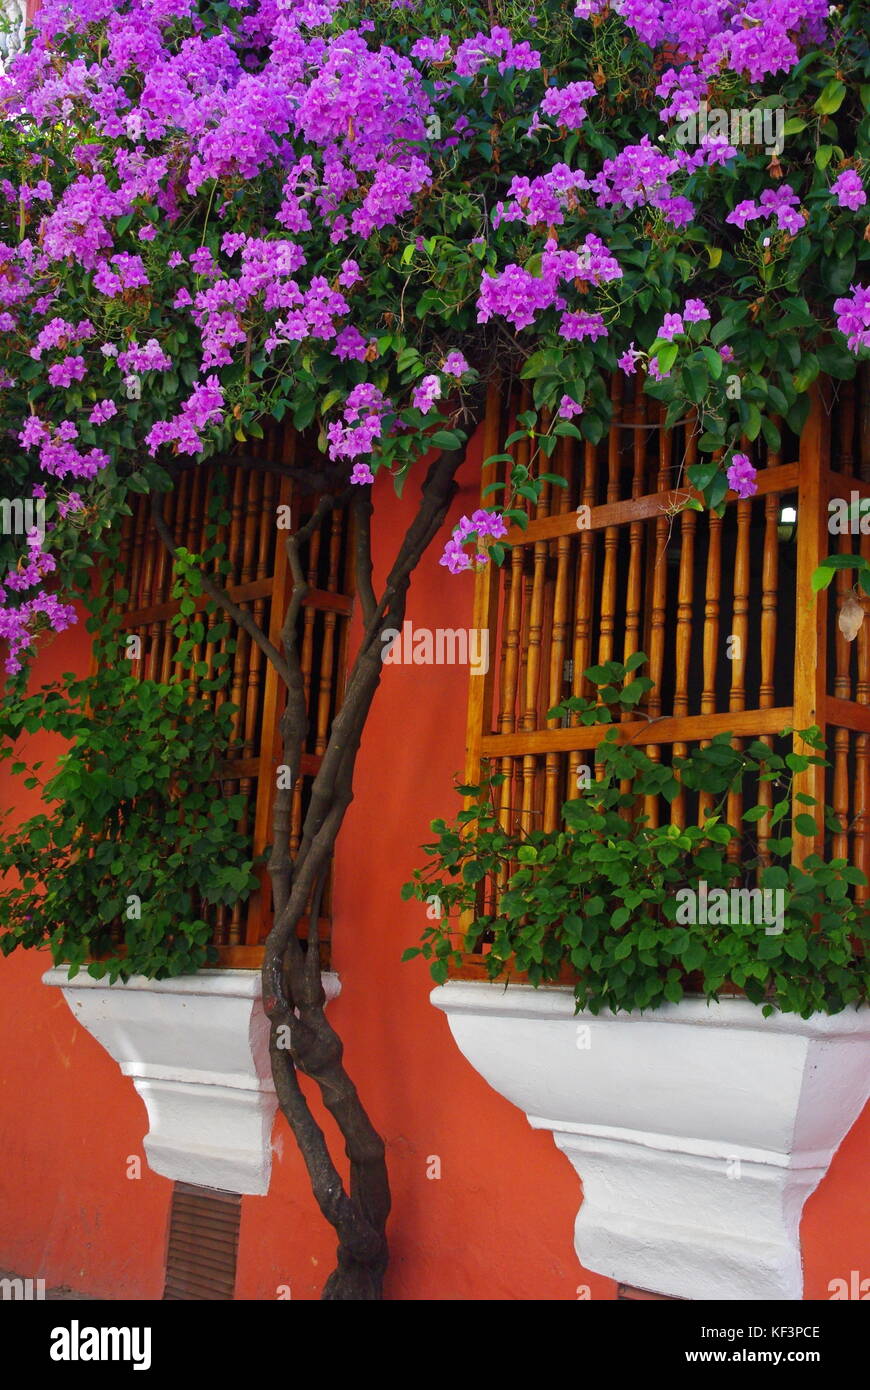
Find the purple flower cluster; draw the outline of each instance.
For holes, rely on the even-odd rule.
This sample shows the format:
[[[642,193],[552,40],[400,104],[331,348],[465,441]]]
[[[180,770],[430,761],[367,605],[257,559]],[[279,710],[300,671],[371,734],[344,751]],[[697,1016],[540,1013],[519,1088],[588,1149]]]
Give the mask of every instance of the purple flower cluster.
[[[172,360],[162,349],[156,339],[152,338],[142,348],[135,342],[131,342],[128,348],[118,353],[117,360],[119,370],[125,374],[137,373],[155,370],[167,371],[172,368]]]
[[[682,0],[620,0],[619,9],[625,21],[650,48],[669,43],[691,62],[679,75],[684,82],[686,71],[705,80],[724,67],[749,77],[752,82],[793,67],[804,44],[823,41],[828,13],[827,0],[699,0],[689,8]]]
[[[88,417],[90,423],[97,425],[104,424],[110,419],[117,415],[117,407],[114,401],[110,399],[104,399],[96,404],[91,411]]]
[[[172,420],[155,423],[146,436],[145,443],[153,456],[162,445],[172,444],[176,453],[197,454],[203,450],[202,431],[211,423],[223,417],[224,394],[216,375],[211,375],[202,383],[195,384],[191,394],[184,402],[179,412]]]
[[[643,358],[643,353],[635,348],[633,340],[624,353],[617,358],[617,365],[625,375],[635,375],[637,368],[637,363]]]
[[[110,464],[109,456],[102,450],[93,448],[83,455],[73,443],[78,437],[78,430],[73,421],[65,420],[56,427],[50,427],[35,414],[26,419],[18,436],[19,443],[27,450],[39,447],[39,467],[47,474],[59,478],[70,476],[87,480],[91,479]]]
[[[64,349],[72,343],[86,340],[94,336],[95,330],[93,324],[88,320],[81,320],[77,325],[55,316],[38,331],[34,345],[28,354],[35,360],[40,360],[44,351],[54,348]]]
[[[415,389],[413,396],[413,406],[424,414],[428,414],[437,400],[441,399],[442,391],[441,383],[437,375],[426,375]]]
[[[474,559],[464,548],[470,539],[479,542],[481,538],[488,537],[497,540],[505,536],[508,529],[503,517],[498,513],[479,508],[470,516],[463,516],[453,530],[452,537],[448,540],[438,563],[447,568],[452,575],[471,568],[475,561],[479,564],[487,563],[488,558],[486,550],[479,547]]]
[[[332,353],[341,360],[352,360],[365,361],[368,349],[368,342],[354,325],[347,325],[338,332]]]
[[[847,344],[850,350],[856,353],[863,349],[870,347],[870,287],[851,285],[850,295],[838,298],[834,303],[834,309],[837,316],[837,327],[847,338]]]
[[[668,341],[673,341],[674,337],[686,333],[688,324],[706,321],[710,320],[710,313],[703,301],[696,298],[687,298],[682,313],[666,313],[662,324],[659,328],[656,337]]]
[[[446,33],[423,34],[411,0],[397,0],[396,47],[382,40],[374,22],[337,0],[231,0],[232,22],[218,25],[192,0],[47,0],[36,17],[34,41],[0,80],[4,118],[69,133],[68,157],[53,163],[34,151],[0,187],[0,205],[13,245],[0,245],[0,334],[15,335],[9,351],[41,363],[39,410],[20,422],[20,447],[35,452],[45,478],[93,480],[110,462],[108,454],[80,441],[125,410],[125,427],[137,420],[149,452],[200,453],[208,429],[224,420],[226,384],[271,353],[293,388],[299,362],[331,353],[341,415],[326,428],[329,457],[348,461],[353,483],[371,484],[378,440],[402,425],[386,387],[392,349],[377,353],[382,322],[367,315],[364,269],[391,243],[424,245],[430,190],[442,198],[442,171],[465,147],[479,151],[486,99],[515,79],[531,118],[530,173],[515,176],[471,246],[484,262],[476,310],[481,325],[497,315],[517,331],[536,325],[546,345],[604,340],[620,311],[605,287],[623,274],[609,247],[586,226],[649,208],[678,230],[691,222],[705,175],[736,155],[722,137],[668,152],[645,137],[599,164],[593,141],[576,139],[584,169],[556,160],[564,132],[583,130],[600,79],[551,86],[537,50],[498,24],[462,42]],[[668,45],[657,89],[662,120],[696,111],[711,84],[734,72],[755,80],[792,67],[803,48],[824,39],[828,6],[820,0],[577,0],[575,16],[589,21],[609,9],[651,46]],[[147,372],[177,372],[176,343],[195,347],[194,378],[169,408],[124,410],[123,384]],[[739,228],[763,217],[794,237],[805,224],[798,197],[786,183],[738,206],[728,220]],[[67,622],[63,608],[42,592],[17,609],[0,596],[0,631],[18,652],[41,625]],[[472,370],[462,352],[453,349],[409,393],[416,408],[431,419],[443,394]],[[500,538],[507,528],[500,515],[480,510],[458,525],[441,562],[454,573],[475,563],[464,547],[473,536]],[[870,290],[854,287],[834,308],[853,352],[870,345]],[[666,315],[659,336],[671,341],[711,316],[702,300],[689,298],[679,313]],[[16,598],[43,583],[55,562],[32,553],[6,587]],[[856,211],[867,202],[859,172],[846,168],[832,186],[839,207]],[[60,519],[84,509],[83,495],[54,489]],[[632,343],[617,362],[630,375],[645,356]],[[557,409],[563,420],[582,413],[581,402],[564,393]],[[184,234],[207,205],[200,247]],[[86,380],[92,401],[58,394]],[[730,467],[744,488],[749,477],[736,454]],[[80,269],[80,294],[67,297],[73,267]],[[91,322],[77,306],[98,301]],[[377,358],[378,384],[363,378]],[[166,305],[156,303],[156,284],[166,288]],[[0,388],[14,384],[4,366]]]
[[[566,209],[573,210],[578,206],[577,192],[590,186],[583,171],[572,171],[567,165],[559,163],[545,174],[530,179],[525,176],[515,176],[508,190],[508,203],[498,202],[493,215],[493,224],[496,228],[503,222],[522,221],[532,227],[542,226],[549,227],[564,224]]]
[[[591,187],[597,195],[598,207],[614,206],[629,210],[643,205],[659,209],[674,227],[683,227],[691,221],[695,210],[693,204],[685,197],[674,192],[669,182],[670,178],[680,171],[680,161],[659,149],[650,142],[649,136],[644,136],[639,144],[626,146],[615,158],[605,160],[601,171],[592,182]]]
[[[495,315],[503,317],[517,329],[524,329],[534,322],[538,313],[550,307],[554,298],[554,286],[515,263],[511,263],[495,276],[485,274],[482,279],[478,302],[478,322],[486,323]]]
[[[688,323],[706,321],[710,321],[710,313],[703,301],[697,298],[687,298],[684,306],[682,318]]]
[[[554,242],[548,241],[541,258],[541,274],[537,275],[514,263],[495,276],[483,275],[478,302],[478,322],[486,322],[496,314],[505,318],[517,329],[528,327],[546,308],[561,310],[560,331],[565,338],[599,337],[607,334],[599,314],[571,312],[563,291],[566,284],[599,285],[622,277],[622,270],[600,238],[589,233],[579,250],[559,250]]]
[[[855,211],[866,204],[867,196],[860,177],[855,170],[847,169],[838,176],[831,188],[831,194],[837,198],[839,206]]]
[[[49,384],[56,387],[69,388],[74,381],[82,381],[86,373],[86,366],[84,358],[80,356],[66,356],[61,362],[49,366],[47,373]]]
[[[742,229],[752,220],[776,218],[778,228],[795,237],[802,229],[806,221],[804,213],[796,211],[801,201],[789,184],[782,184],[776,188],[764,190],[758,202],[747,200],[740,202],[726,218],[726,222]]]
[[[64,498],[60,498],[58,502],[58,507],[59,515],[64,519],[70,514],[83,510],[85,505],[84,501],[79,493],[72,491]]]
[[[73,606],[63,603],[53,594],[43,591],[23,603],[8,607],[6,589],[0,584],[0,639],[8,645],[8,655],[5,662],[5,671],[11,675],[22,669],[21,653],[32,648],[35,630],[40,626],[53,632],[61,632],[75,623],[76,615]]]
[[[64,191],[54,212],[45,219],[42,226],[42,244],[44,252],[52,260],[61,261],[70,255],[86,269],[95,270],[101,265],[101,253],[113,247],[114,239],[109,223],[133,210],[133,203],[126,196],[110,187],[104,173],[81,174]]]
[[[567,341],[581,341],[588,338],[593,342],[600,338],[607,337],[607,329],[602,315],[598,313],[590,313],[586,311],[566,311],[561,316],[559,327],[559,335]]]
[[[451,45],[449,36],[443,35],[436,39],[428,38],[421,38],[414,43],[411,50],[412,56],[422,61],[429,61],[435,63],[443,63],[449,55]]]
[[[699,109],[700,103],[706,92],[708,84],[704,77],[690,66],[679,69],[669,68],[665,70],[656,88],[656,95],[663,99],[665,103],[659,111],[659,116],[662,121],[667,121],[673,118],[682,119]]]
[[[757,491],[756,470],[746,454],[737,452],[733,454],[731,462],[727,470],[727,479],[729,486],[741,500],[755,495]]]
[[[39,537],[33,532],[26,537],[26,543],[28,548],[26,558],[19,562],[18,568],[7,575],[4,581],[6,587],[19,593],[35,587],[56,570],[56,561],[52,555],[42,550]]]
[[[664,320],[657,333],[657,337],[671,342],[677,334],[683,334],[685,331],[682,317],[678,314],[669,314],[664,315]]]
[[[334,460],[341,459],[354,460],[363,455],[371,455],[378,440],[382,437],[387,417],[394,413],[394,406],[373,383],[363,382],[352,389],[347,398],[343,413],[343,420],[331,422],[327,429],[329,457]],[[371,477],[353,476],[352,481],[372,481]]]
[[[444,374],[453,376],[459,378],[466,373],[468,373],[471,369],[463,354],[457,350],[452,350],[447,356],[441,366],[441,370]]]
[[[510,68],[518,70],[533,70],[540,67],[540,53],[532,49],[527,42],[514,44],[510,31],[502,26],[493,26],[489,35],[480,32],[472,38],[465,41],[457,49],[454,63],[456,75],[462,77],[474,77],[484,65],[496,62],[499,74],[503,74]]]
[[[539,112],[556,124],[570,130],[579,129],[588,116],[584,103],[596,95],[596,89],[593,83],[587,81],[571,82],[563,88],[549,87],[539,107]]]

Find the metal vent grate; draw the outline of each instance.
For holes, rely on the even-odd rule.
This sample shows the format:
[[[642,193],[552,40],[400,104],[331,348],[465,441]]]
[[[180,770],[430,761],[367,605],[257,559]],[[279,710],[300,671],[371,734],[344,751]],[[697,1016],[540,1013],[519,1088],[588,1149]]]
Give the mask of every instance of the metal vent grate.
[[[241,1195],[175,1182],[172,1200],[164,1300],[232,1300],[234,1292],[241,1204]]]

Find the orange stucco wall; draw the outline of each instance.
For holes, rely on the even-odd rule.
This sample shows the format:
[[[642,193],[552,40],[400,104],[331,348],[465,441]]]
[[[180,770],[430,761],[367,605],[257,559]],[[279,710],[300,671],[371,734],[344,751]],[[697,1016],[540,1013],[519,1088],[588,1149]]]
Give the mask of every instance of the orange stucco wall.
[[[580,1269],[573,1251],[572,1226],[580,1195],[574,1172],[546,1134],[531,1131],[522,1114],[487,1087],[454,1046],[444,1017],[428,1003],[430,981],[423,963],[400,964],[401,951],[417,940],[425,908],[400,901],[399,888],[418,861],[431,816],[456,811],[452,775],[462,768],[467,671],[457,667],[388,666],[365,736],[352,803],[338,849],[335,880],[334,963],[344,986],[331,1014],[345,1041],[347,1063],[387,1144],[394,1199],[388,1296],[393,1299],[574,1300],[584,1284],[593,1299],[613,1299],[614,1282]],[[74,1020],[58,991],[39,983],[49,958],[21,953],[0,962],[0,1267],[99,1295],[128,1299],[161,1297],[170,1183],[141,1164],[141,1177],[131,1177],[147,1123],[143,1104],[105,1052]],[[280,1116],[275,1125],[273,1182],[269,1196],[244,1198],[237,1285],[239,1298],[274,1299],[288,1285],[292,1298],[315,1299],[331,1266],[334,1241],[314,1204],[293,1139]],[[807,1203],[802,1228],[808,1298],[827,1298],[829,1281],[859,1269],[867,1244],[865,1155],[870,1133],[867,1113],[844,1142],[825,1181]],[[417,628],[470,624],[471,580],[439,569],[435,547],[412,583],[407,614]],[[417,494],[413,486],[399,503],[385,485],[378,490],[380,572]],[[86,637],[81,627],[59,637],[38,663],[39,680],[87,664]],[[474,506],[472,463],[454,515]],[[15,806],[24,814],[36,809],[35,799],[15,783]],[[10,783],[4,770],[0,803],[9,805]]]

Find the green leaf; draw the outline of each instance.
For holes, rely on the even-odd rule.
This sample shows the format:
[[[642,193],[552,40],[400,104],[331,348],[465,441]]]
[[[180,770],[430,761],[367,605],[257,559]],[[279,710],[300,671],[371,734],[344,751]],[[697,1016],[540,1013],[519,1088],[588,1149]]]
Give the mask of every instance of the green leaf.
[[[679,351],[679,344],[672,342],[668,342],[659,351],[656,355],[659,369],[662,374],[668,373],[676,361]]]
[[[820,364],[817,357],[810,352],[804,356],[800,366],[796,372],[793,379],[796,390],[803,393],[819,374]]]
[[[465,441],[464,436],[456,432],[444,430],[438,430],[427,440],[435,447],[447,451],[451,451],[456,450],[462,447]]]
[[[315,416],[317,405],[316,401],[312,398],[299,405],[294,411],[294,427],[301,432],[308,428],[311,424]]]
[[[847,90],[845,84],[838,79],[834,78],[827,83],[819,97],[814,104],[814,108],[819,114],[828,115],[837,111],[844,100]]]
[[[795,816],[793,821],[794,827],[799,834],[806,836],[815,836],[818,832],[818,827],[814,818],[806,813],[802,813]]]
[[[545,375],[559,375],[561,371],[563,358],[561,351],[551,348],[545,348],[533,353],[526,362],[520,374],[522,379],[530,379]]]
[[[763,435],[768,448],[772,452],[776,453],[780,451],[781,447],[781,436],[779,431],[775,424],[768,416],[762,417],[761,426]]]
[[[724,368],[724,363],[719,353],[713,348],[707,345],[702,345],[701,351],[707,363],[711,375],[714,380],[718,380],[722,375]]]

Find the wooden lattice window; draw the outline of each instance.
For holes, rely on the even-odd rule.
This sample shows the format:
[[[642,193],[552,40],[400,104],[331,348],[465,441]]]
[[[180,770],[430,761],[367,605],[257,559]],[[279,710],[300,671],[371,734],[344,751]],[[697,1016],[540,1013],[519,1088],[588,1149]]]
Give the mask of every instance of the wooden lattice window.
[[[692,493],[685,479],[696,450],[691,426],[663,427],[664,411],[632,381],[616,376],[610,385],[614,424],[598,446],[564,436],[545,469],[566,479],[567,487],[546,486],[525,530],[513,528],[504,568],[485,566],[476,577],[474,626],[490,631],[491,668],[470,680],[466,782],[478,781],[482,759],[506,777],[499,790],[502,823],[513,830],[556,829],[563,801],[579,795],[577,769],[592,764],[604,727],[562,726],[546,712],[567,696],[591,694],[582,673],[591,665],[645,651],[654,686],[643,709],[654,725],[626,714],[627,729],[652,758],[666,762],[723,731],[776,744],[779,731],[818,724],[827,740],[831,770],[813,768],[796,779],[796,787],[832,804],[843,828],[833,847],[870,876],[870,640],[866,623],[852,645],[840,634],[826,593],[812,594],[810,575],[832,549],[870,554],[869,535],[833,537],[828,532],[828,502],[831,497],[870,496],[870,396],[866,382],[827,384],[817,392],[800,439],[783,427],[781,453],[773,453],[761,440],[744,446],[758,469],[758,495],[742,502],[729,492],[724,517],[675,506]],[[683,791],[671,805],[651,797],[644,809],[652,823],[688,824],[705,804]],[[528,399],[513,397],[487,419],[484,458],[497,453]],[[794,854],[801,860],[814,846],[813,839],[794,833]],[[835,601],[841,604],[855,577],[840,575]],[[742,796],[733,794],[727,812],[732,823],[742,812]],[[493,911],[499,885],[488,885],[486,911]],[[758,787],[759,803],[771,805],[770,784]],[[516,460],[528,462],[528,446],[519,441]],[[770,829],[764,819],[759,824],[760,849]],[[499,465],[492,465],[483,485],[495,480]]]
[[[182,471],[163,511],[176,544],[198,554],[208,549],[205,528],[210,496],[218,467],[225,471],[230,519],[216,537],[226,543],[231,572],[217,577],[235,603],[249,612],[277,646],[291,588],[284,532],[277,526],[279,506],[290,506],[294,530],[315,509],[316,497],[295,492],[285,469],[304,460],[304,451],[290,431],[267,436],[246,461],[194,465]],[[309,735],[293,800],[289,849],[296,851],[312,781],[318,770],[343,689],[351,600],[347,512],[336,507],[300,553],[309,589],[300,614],[298,637],[309,718]],[[224,783],[227,795],[244,794],[247,806],[240,827],[258,856],[271,841],[273,804],[281,753],[278,725],[285,695],[276,671],[244,631],[233,624],[227,639],[199,647],[194,659],[207,661],[231,641],[236,643],[230,683],[212,696],[216,706],[229,698],[236,707]],[[124,528],[121,556],[123,586],[130,594],[121,618],[124,630],[141,638],[141,655],[131,668],[147,679],[170,680],[177,644],[170,624],[179,602],[172,599],[172,565],[166,548],[154,531],[148,498],[138,498]],[[266,868],[260,870],[261,887],[246,904],[212,909],[214,944],[221,966],[258,967],[271,921],[270,890]],[[317,926],[322,958],[327,963],[330,928],[330,883],[326,883]],[[222,611],[209,617],[209,627],[227,619]],[[304,919],[300,931],[310,931]]]

